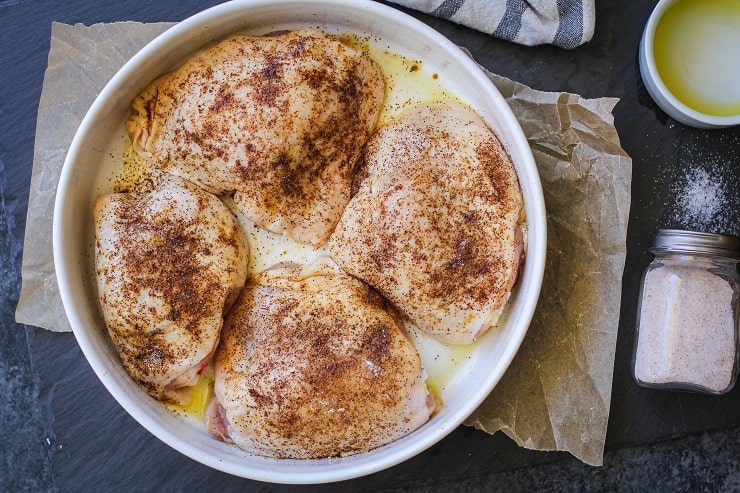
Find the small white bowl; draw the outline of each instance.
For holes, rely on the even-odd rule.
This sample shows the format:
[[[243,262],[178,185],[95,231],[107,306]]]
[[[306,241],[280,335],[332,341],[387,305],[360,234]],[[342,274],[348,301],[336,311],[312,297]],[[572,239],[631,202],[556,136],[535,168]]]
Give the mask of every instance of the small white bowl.
[[[302,1],[253,0],[224,3],[179,23],[148,44],[121,69],[103,89],[79,127],[65,161],[57,191],[53,229],[55,266],[64,307],[79,345],[97,376],[122,407],[151,433],[180,452],[215,469],[256,480],[284,483],[324,483],[354,478],[388,468],[426,450],[461,424],[476,408],[499,381],[517,351],[529,325],[539,295],[544,269],[546,238],[545,209],[539,177],[528,143],[509,107],[479,66],[454,44],[428,26],[395,9],[369,1],[324,0]],[[96,195],[109,191],[111,178],[120,171],[126,134],[123,123],[129,114],[131,100],[156,77],[172,69],[198,49],[239,30],[256,34],[308,26],[319,27],[330,32],[351,32],[373,37],[398,53],[423,62],[424,66],[438,74],[458,97],[475,108],[502,140],[515,164],[524,195],[528,227],[527,235],[528,253],[503,323],[478,342],[469,359],[458,367],[445,392],[443,408],[422,428],[395,442],[372,451],[347,458],[318,460],[280,460],[250,455],[209,435],[199,419],[174,413],[142,391],[125,372],[105,328],[97,296],[94,271],[94,243],[92,205]]]
[[[690,107],[676,97],[667,86],[660,74],[657,67],[654,52],[654,45],[656,29],[667,9],[682,0],[660,0],[650,16],[642,35],[639,50],[639,64],[641,77],[648,92],[654,101],[671,117],[677,121],[692,127],[709,129],[730,127],[740,124],[740,114],[728,116],[716,116],[700,112]]]

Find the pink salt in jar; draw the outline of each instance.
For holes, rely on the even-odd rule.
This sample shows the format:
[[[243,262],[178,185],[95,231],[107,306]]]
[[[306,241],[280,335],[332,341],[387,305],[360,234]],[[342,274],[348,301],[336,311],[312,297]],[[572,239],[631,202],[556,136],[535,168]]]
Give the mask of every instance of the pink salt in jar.
[[[740,257],[740,237],[679,230],[661,229],[657,232],[651,252],[656,256],[643,275],[637,321],[637,334],[633,358],[633,376],[640,386],[714,394],[724,394],[735,385],[738,362],[738,326],[740,291],[740,278],[737,267]]]

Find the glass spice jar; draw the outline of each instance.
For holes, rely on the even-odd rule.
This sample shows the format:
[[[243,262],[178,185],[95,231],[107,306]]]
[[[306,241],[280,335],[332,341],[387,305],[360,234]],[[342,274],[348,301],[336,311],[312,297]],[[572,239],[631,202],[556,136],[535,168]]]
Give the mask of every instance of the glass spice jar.
[[[633,357],[633,377],[640,386],[714,394],[722,394],[731,390],[735,383],[738,363],[738,326],[740,291],[740,276],[736,267],[740,259],[740,237],[670,229],[658,229],[651,250],[655,257],[644,272],[637,315],[637,335]]]

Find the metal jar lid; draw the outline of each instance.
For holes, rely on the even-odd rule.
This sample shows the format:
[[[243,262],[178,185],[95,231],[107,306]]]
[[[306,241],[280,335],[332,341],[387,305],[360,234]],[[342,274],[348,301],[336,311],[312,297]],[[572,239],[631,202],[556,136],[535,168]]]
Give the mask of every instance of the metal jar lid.
[[[660,251],[672,251],[676,252],[715,255],[733,259],[740,260],[740,238],[728,235],[672,229],[658,229],[655,236],[652,249]]]

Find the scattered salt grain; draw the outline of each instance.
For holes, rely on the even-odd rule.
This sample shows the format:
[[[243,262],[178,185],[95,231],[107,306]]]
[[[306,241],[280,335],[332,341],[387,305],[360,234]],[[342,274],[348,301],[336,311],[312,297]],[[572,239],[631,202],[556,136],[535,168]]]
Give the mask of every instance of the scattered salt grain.
[[[674,219],[683,224],[685,228],[703,231],[713,229],[715,223],[721,222],[721,214],[727,201],[724,181],[721,176],[712,173],[702,168],[692,169],[680,185],[676,201],[677,207]]]
[[[692,135],[675,141],[674,165],[662,167],[656,177],[656,197],[662,196],[666,199],[663,205],[662,225],[682,229],[740,236],[740,182],[737,178],[737,168],[740,164],[740,133],[720,133],[709,136],[702,134]],[[669,191],[667,195],[661,189]]]

